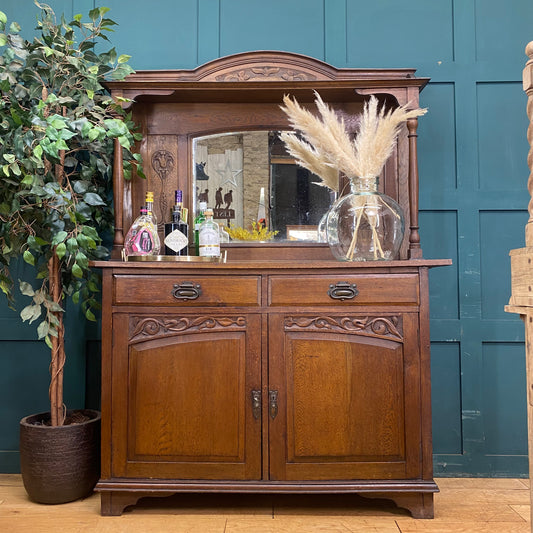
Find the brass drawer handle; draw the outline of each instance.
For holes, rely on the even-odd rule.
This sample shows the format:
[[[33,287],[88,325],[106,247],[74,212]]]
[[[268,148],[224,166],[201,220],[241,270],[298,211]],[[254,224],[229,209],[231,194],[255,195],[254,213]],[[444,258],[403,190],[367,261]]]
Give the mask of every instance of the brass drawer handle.
[[[198,298],[202,294],[201,285],[193,282],[187,281],[183,281],[185,282],[175,284],[173,289],[172,294],[176,299],[181,300],[194,300]]]
[[[356,297],[359,293],[356,284],[351,284],[347,282],[338,282],[334,284],[331,284],[327,294],[333,299],[339,300],[343,301],[347,299],[352,299]]]

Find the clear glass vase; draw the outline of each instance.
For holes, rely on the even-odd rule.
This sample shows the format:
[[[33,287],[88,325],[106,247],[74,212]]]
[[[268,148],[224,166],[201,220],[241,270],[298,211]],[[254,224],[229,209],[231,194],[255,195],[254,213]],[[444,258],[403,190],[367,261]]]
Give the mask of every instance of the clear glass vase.
[[[378,177],[355,177],[350,179],[351,192],[337,200],[329,211],[326,227],[328,244],[335,258],[342,261],[358,261],[391,260],[398,258],[404,234],[404,217],[402,209],[394,199],[378,191]]]
[[[321,218],[317,227],[317,241],[320,243],[327,243],[327,218],[329,214],[329,211],[334,204],[337,198],[337,191],[331,190],[329,191],[330,199],[330,206]]]

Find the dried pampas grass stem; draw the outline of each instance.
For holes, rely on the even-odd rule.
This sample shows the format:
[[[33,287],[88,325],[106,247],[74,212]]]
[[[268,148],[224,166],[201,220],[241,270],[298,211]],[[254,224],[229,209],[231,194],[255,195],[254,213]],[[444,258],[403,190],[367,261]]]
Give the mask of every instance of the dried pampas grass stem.
[[[319,177],[321,181],[316,184],[324,186],[336,192],[338,191],[338,170],[326,162],[316,150],[309,144],[299,138],[295,133],[283,132],[279,135],[281,139],[285,144],[290,155],[295,158],[297,164],[305,168]]]
[[[386,111],[384,105],[378,110],[378,99],[373,95],[365,104],[358,131],[353,141],[350,137],[342,118],[338,117],[334,110],[324,103],[319,94],[315,91],[315,102],[320,116],[316,116],[302,106],[295,100],[286,95],[283,100],[284,105],[280,108],[286,113],[293,128],[301,133],[304,140],[298,139],[294,134],[286,133],[282,134],[282,138],[291,154],[297,159],[298,163],[322,178],[322,184],[329,187],[329,179],[323,176],[327,168],[332,168],[342,172],[349,177],[362,177],[379,176],[385,163],[393,150],[396,139],[401,130],[402,124],[408,120],[425,114],[427,110],[418,108],[409,110],[409,104]]]

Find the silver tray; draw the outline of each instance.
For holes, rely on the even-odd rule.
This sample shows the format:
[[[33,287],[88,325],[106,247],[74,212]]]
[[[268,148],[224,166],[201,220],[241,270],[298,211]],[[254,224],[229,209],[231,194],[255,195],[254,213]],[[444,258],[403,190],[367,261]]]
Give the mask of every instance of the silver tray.
[[[198,262],[221,263],[225,263],[226,259],[225,255],[218,257],[190,256],[157,255],[144,255],[140,256],[126,256],[124,260],[128,262]]]

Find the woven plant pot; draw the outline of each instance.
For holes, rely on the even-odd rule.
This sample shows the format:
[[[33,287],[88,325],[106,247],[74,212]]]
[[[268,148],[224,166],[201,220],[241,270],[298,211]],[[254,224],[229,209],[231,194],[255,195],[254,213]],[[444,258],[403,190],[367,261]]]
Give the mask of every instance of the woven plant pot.
[[[20,422],[20,452],[21,472],[24,486],[31,500],[38,503],[53,504],[65,503],[89,496],[100,476],[100,412],[92,410],[79,410],[67,412],[67,419],[79,419],[83,421],[55,427],[48,425],[51,413],[41,413],[23,418]]]

